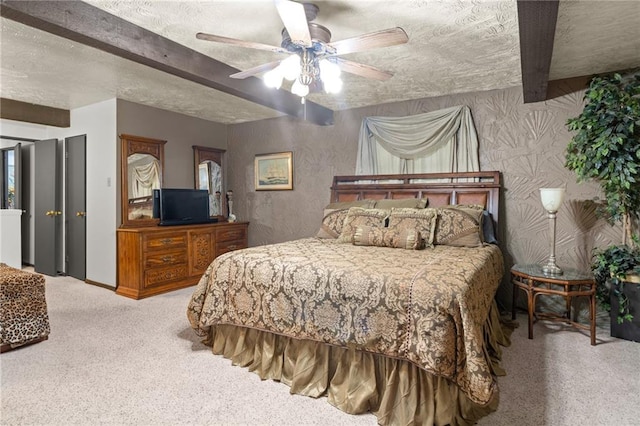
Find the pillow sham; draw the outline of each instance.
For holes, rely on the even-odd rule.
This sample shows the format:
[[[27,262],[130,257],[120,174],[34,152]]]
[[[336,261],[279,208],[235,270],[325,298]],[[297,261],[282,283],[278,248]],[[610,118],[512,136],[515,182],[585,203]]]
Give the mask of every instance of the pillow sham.
[[[338,239],[339,242],[352,243],[355,232],[358,226],[369,226],[373,227],[384,228],[386,219],[389,213],[388,210],[374,209],[367,209],[359,207],[351,207],[348,212],[343,224],[342,231]]]
[[[440,208],[458,208],[467,209],[480,210],[484,210],[485,208],[483,205],[479,204],[458,204],[454,205],[443,206]]]
[[[389,210],[392,208],[418,208],[422,209],[426,207],[428,202],[427,198],[406,198],[404,199],[384,199],[376,200],[375,208],[380,209],[385,209]]]
[[[436,224],[437,214],[436,209],[393,208],[392,207],[389,219],[388,228],[399,231],[406,230],[416,230],[419,234],[421,238],[420,248],[427,246],[432,248],[433,244],[434,234]]]
[[[478,247],[483,245],[482,222],[484,210],[474,206],[470,208],[467,206],[449,206],[436,209],[438,217],[436,222],[434,240],[434,245],[444,245],[466,247]]]
[[[335,239],[339,237],[342,231],[344,220],[348,213],[348,209],[351,207],[373,208],[376,200],[366,199],[365,200],[361,200],[345,202],[335,202],[327,205],[324,210],[322,223],[320,228],[316,235],[317,238],[330,239]]]
[[[364,199],[360,200],[337,202],[333,202],[328,204],[324,209],[330,209],[334,210],[341,209],[348,209],[352,207],[372,208],[376,205],[376,200],[372,199]]]
[[[413,250],[420,249],[422,244],[420,235],[418,231],[414,229],[395,229],[364,226],[358,226],[354,234],[353,244],[360,246],[370,246],[387,247],[409,249]]]

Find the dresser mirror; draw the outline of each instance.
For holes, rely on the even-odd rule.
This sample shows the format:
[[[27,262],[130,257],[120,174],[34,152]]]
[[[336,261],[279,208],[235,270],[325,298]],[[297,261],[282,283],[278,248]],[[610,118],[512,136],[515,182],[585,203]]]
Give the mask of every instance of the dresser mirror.
[[[223,162],[225,150],[200,146],[193,146],[194,154],[194,165],[195,189],[206,189],[209,193],[209,212],[212,217],[226,218],[227,213],[226,206],[226,200],[224,186]]]
[[[122,227],[156,226],[159,220],[153,218],[153,189],[162,188],[164,159],[164,145],[166,141],[122,134],[120,137],[122,146],[121,165],[121,195]]]

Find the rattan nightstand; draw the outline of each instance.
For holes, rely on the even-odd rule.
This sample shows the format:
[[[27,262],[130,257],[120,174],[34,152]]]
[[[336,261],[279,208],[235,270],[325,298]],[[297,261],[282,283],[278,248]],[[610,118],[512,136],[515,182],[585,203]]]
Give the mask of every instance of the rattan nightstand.
[[[565,270],[562,275],[546,275],[542,272],[541,265],[514,265],[511,269],[511,279],[513,284],[512,319],[515,319],[517,288],[522,289],[527,295],[528,317],[528,338],[533,339],[533,322],[534,316],[541,319],[559,321],[570,324],[574,327],[590,331],[591,345],[596,345],[596,334],[595,327],[596,323],[595,282],[591,274],[573,270]],[[536,296],[545,295],[558,295],[564,297],[566,304],[566,312],[562,315],[551,313],[535,313]],[[571,315],[571,299],[580,296],[589,297],[590,324],[586,325],[572,320]]]

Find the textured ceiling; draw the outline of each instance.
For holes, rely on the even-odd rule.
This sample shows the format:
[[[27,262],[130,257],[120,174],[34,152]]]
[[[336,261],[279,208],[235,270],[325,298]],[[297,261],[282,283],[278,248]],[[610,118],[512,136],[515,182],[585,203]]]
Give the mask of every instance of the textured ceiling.
[[[392,3],[381,1],[315,1],[320,10],[315,22],[330,28],[334,41],[396,26],[404,28],[410,38],[408,44],[347,55],[343,57],[395,73],[394,77],[383,83],[344,73],[345,86],[339,95],[311,94],[310,100],[334,110],[339,110],[390,102],[458,93],[496,89],[521,85],[518,26],[516,1],[405,0]],[[0,22],[0,97],[66,109],[79,107],[115,97],[223,123],[237,123],[278,116],[279,112],[109,54],[2,18]],[[282,25],[272,1],[147,1],[97,0],[88,3],[241,70],[283,58],[278,54],[199,40],[194,35],[199,31],[250,41],[279,45]],[[640,1],[566,1],[562,0],[560,6],[550,78],[557,79],[636,67],[640,67]]]

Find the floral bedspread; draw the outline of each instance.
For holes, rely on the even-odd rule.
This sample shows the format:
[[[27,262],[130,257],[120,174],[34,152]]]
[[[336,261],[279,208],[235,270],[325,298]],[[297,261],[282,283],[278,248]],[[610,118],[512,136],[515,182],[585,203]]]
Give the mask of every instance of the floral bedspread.
[[[214,260],[201,279],[188,306],[187,315],[192,326],[199,335],[206,336],[211,325],[230,324],[253,328],[301,339],[308,339],[346,347],[351,347],[413,362],[430,373],[446,377],[454,382],[476,403],[484,404],[490,401],[496,387],[483,346],[483,325],[503,274],[503,259],[499,248],[492,245],[475,248],[441,246],[420,250],[352,245],[325,239],[309,238],[283,243],[256,247],[227,253]]]

